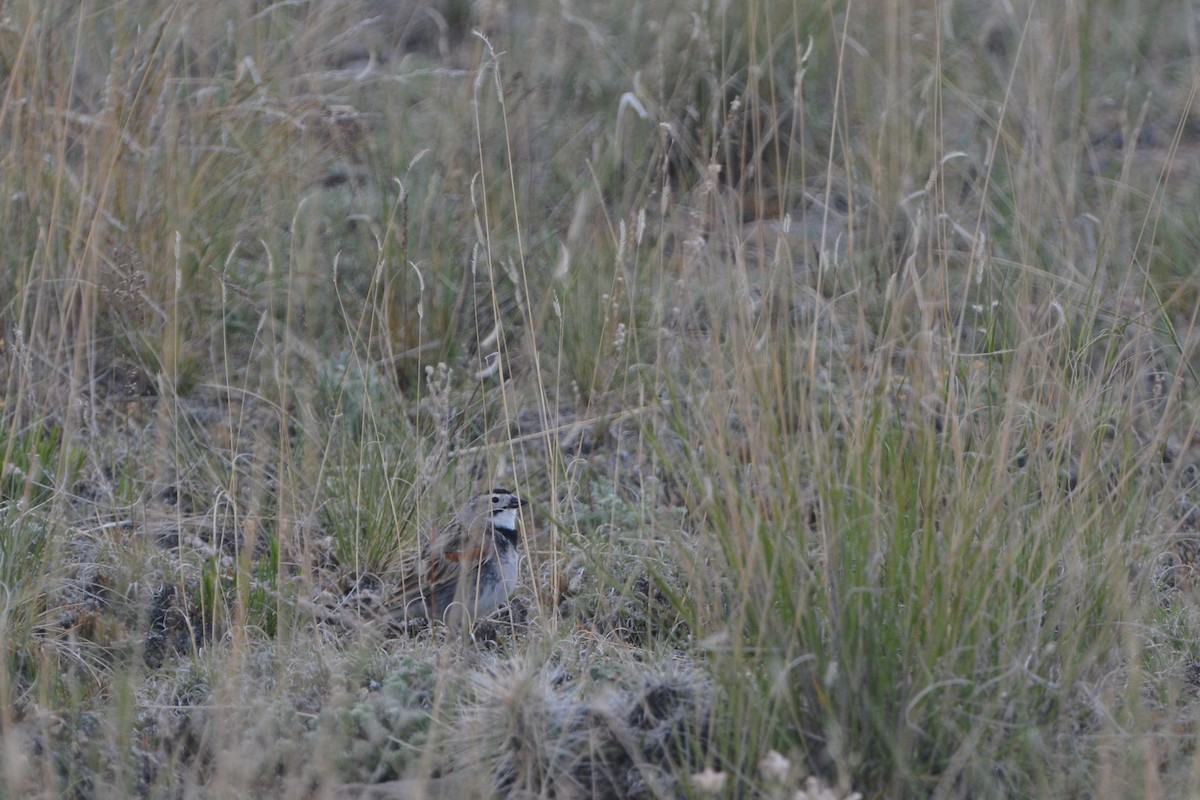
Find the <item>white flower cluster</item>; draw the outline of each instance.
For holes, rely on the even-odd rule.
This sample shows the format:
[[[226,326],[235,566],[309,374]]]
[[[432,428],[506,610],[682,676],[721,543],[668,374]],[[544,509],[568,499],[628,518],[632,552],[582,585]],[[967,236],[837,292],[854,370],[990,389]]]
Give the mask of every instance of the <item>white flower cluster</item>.
[[[759,763],[759,774],[765,784],[775,789],[785,790],[794,779],[791,761],[773,749]],[[803,788],[796,789],[789,800],[862,800],[862,793],[854,792],[843,796],[818,777],[809,775],[803,781]],[[726,773],[707,767],[702,772],[691,775],[691,784],[696,791],[703,794],[716,795],[724,791],[729,780]],[[783,793],[771,797],[785,797]]]

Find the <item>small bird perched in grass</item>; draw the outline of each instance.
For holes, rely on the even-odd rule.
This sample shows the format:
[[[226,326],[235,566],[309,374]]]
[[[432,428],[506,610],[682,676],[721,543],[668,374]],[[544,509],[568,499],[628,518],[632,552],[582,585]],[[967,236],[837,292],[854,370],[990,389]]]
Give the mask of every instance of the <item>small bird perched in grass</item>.
[[[410,620],[426,618],[457,626],[465,613],[470,620],[477,620],[490,614],[506,602],[516,587],[522,550],[519,531],[519,509],[527,503],[508,489],[497,489],[470,500],[450,522],[435,529],[421,544],[420,550],[403,568],[399,597],[387,607],[392,622],[402,624]]]

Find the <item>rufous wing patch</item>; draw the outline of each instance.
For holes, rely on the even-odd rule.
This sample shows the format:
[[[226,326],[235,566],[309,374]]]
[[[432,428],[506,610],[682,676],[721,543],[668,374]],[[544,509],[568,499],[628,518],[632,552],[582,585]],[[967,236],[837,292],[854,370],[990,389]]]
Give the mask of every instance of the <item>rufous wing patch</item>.
[[[447,552],[444,556],[445,560],[458,564],[465,562],[470,563],[476,563],[482,560],[483,554],[483,547],[466,549]]]

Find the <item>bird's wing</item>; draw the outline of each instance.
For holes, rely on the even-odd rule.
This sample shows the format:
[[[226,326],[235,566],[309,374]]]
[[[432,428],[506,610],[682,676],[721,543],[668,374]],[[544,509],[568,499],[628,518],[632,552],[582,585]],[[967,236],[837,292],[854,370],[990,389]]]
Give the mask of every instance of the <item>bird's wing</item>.
[[[427,544],[426,553],[431,561],[443,560],[455,563],[469,563],[472,557],[477,561],[490,553],[489,546],[491,537],[486,536],[486,527],[482,525],[467,525],[457,522],[432,533]]]
[[[428,598],[436,591],[455,582],[464,571],[470,570],[494,552],[495,544],[483,531],[456,524],[447,526],[431,535],[423,542],[418,552],[410,556],[403,565],[399,597],[402,608],[422,598]]]

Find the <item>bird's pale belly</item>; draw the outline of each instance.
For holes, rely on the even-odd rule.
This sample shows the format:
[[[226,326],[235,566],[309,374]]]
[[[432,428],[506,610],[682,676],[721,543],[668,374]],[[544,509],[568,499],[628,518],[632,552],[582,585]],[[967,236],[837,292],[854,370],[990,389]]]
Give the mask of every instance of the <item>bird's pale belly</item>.
[[[478,618],[489,614],[505,603],[515,589],[518,577],[520,556],[515,548],[509,547],[498,553],[497,558],[482,565],[476,587],[468,587],[468,591],[475,590],[474,617]]]

